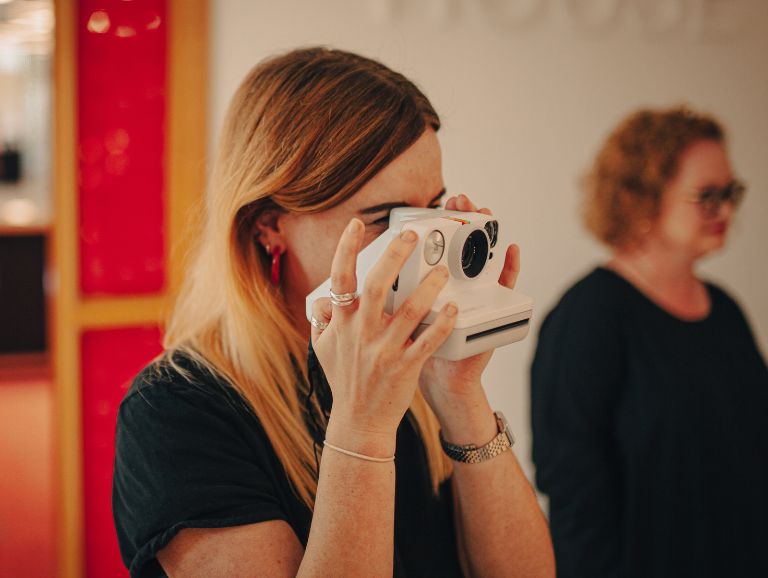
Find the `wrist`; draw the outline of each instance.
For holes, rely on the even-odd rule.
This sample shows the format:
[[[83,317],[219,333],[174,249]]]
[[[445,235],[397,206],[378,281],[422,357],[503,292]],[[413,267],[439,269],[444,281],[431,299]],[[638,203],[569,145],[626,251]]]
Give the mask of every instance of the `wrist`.
[[[445,422],[446,426],[441,424],[441,434],[445,440],[457,445],[464,445],[473,444],[477,446],[482,446],[494,438],[498,433],[498,428],[496,419],[493,412],[489,407],[486,411],[474,418],[467,417],[461,421],[457,420],[450,422]]]
[[[482,445],[491,439],[498,433],[495,417],[482,387],[477,387],[471,394],[453,395],[441,395],[432,408],[439,422],[444,438],[453,443],[462,445],[471,444]]]
[[[331,412],[325,436],[326,440],[332,444],[350,451],[374,457],[387,457],[395,454],[396,440],[396,429],[377,430],[335,415]]]

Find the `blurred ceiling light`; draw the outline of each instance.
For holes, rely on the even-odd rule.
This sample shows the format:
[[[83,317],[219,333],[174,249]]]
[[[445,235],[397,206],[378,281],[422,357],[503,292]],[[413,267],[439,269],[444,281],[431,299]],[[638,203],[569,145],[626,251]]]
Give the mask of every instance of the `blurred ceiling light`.
[[[53,5],[51,0],[24,0],[6,1],[0,0],[0,50],[23,54],[46,54],[51,52],[52,44],[52,33],[54,24]]]
[[[23,64],[22,54],[17,50],[0,50],[0,73],[14,73],[22,68]],[[4,44],[0,43],[0,47],[7,48]]]
[[[87,30],[93,33],[102,34],[107,33],[111,25],[108,13],[102,10],[92,12],[87,24]]]
[[[155,14],[154,15],[151,21],[146,24],[146,29],[149,30],[155,30],[159,28],[161,24],[162,21],[159,15]]]
[[[137,35],[136,29],[130,26],[118,26],[115,33],[117,37],[126,38],[133,37]]]
[[[105,147],[108,152],[112,154],[118,154],[124,152],[130,142],[130,136],[127,130],[123,129],[117,129],[107,133],[104,139]]]
[[[34,223],[37,217],[37,206],[32,200],[23,198],[16,198],[5,202],[0,210],[0,220],[12,226],[26,226]]]

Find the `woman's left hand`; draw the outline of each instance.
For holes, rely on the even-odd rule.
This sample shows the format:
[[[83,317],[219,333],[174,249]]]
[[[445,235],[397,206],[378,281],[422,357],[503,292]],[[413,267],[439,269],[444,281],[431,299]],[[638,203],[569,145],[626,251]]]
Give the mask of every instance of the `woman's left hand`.
[[[425,363],[420,376],[420,387],[427,401],[443,426],[445,420],[450,420],[449,416],[467,404],[473,404],[478,395],[484,398],[481,382],[481,376],[493,353],[493,350],[455,361],[432,357]],[[515,287],[520,268],[520,258],[519,247],[513,244],[507,247],[504,264],[499,279],[500,284],[511,289]],[[464,195],[448,198],[445,209],[480,213],[491,215],[491,211],[486,208],[479,209]]]

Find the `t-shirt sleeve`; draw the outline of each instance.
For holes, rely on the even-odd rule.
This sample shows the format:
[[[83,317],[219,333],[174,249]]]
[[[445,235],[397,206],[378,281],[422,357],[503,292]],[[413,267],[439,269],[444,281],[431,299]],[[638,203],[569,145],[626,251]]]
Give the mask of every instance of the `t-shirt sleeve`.
[[[557,561],[559,578],[590,576],[603,578],[617,575],[620,543],[620,478],[612,431],[623,368],[624,357],[616,311],[592,289],[581,284],[573,288],[547,318],[541,328],[531,373],[533,448],[537,485],[549,497],[551,530]]]
[[[281,506],[271,477],[270,450],[264,437],[265,448],[254,447],[254,442],[242,435],[243,418],[226,397],[189,384],[156,383],[131,392],[121,405],[117,420],[115,468],[113,482],[113,512],[123,561],[133,577],[164,576],[156,557],[157,552],[166,546],[179,531],[185,528],[219,528],[287,518]]]

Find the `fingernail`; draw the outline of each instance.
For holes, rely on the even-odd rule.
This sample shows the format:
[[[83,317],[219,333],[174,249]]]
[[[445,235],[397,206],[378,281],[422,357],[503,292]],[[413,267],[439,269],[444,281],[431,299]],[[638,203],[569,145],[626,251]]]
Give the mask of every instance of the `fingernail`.
[[[400,235],[401,239],[409,243],[416,241],[417,237],[416,233],[413,231],[409,229],[402,231]]]
[[[447,278],[449,273],[449,271],[447,267],[443,265],[442,265],[435,267],[436,272],[438,270],[438,274],[445,278]]]
[[[355,218],[353,218],[349,223],[347,227],[347,231],[351,233],[357,231],[360,223],[362,222]]]
[[[453,302],[449,302],[445,307],[445,312],[448,317],[455,317],[458,311],[457,305]]]

